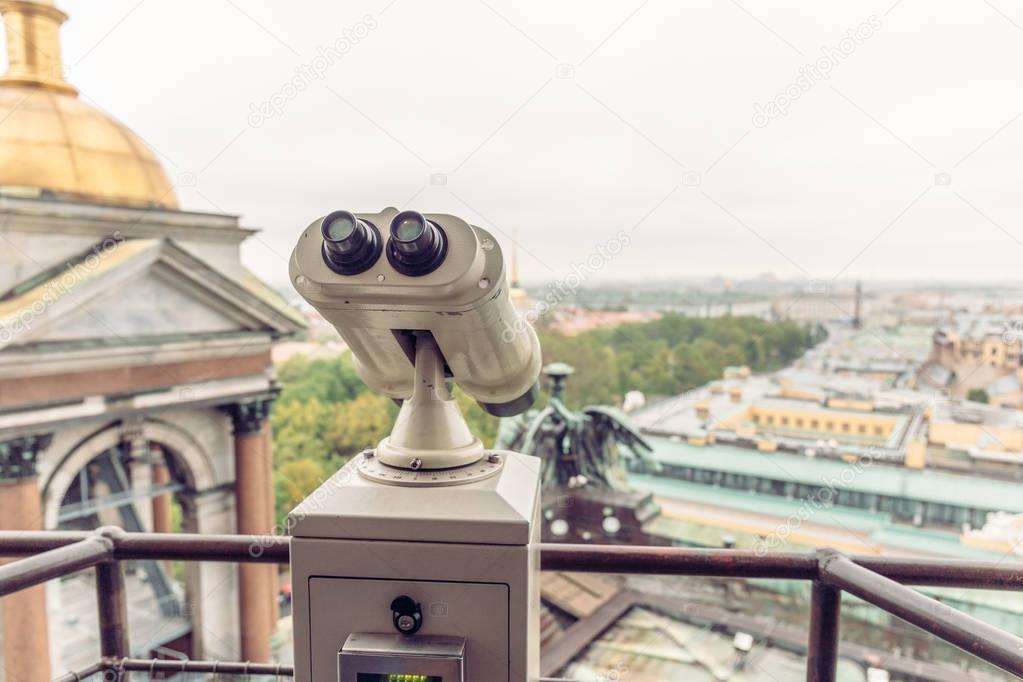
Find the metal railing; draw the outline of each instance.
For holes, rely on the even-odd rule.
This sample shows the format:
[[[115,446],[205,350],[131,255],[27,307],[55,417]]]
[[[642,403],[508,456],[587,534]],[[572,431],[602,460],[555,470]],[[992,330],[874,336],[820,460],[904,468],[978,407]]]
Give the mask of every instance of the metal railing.
[[[657,547],[544,544],[541,553],[541,567],[546,570],[599,573],[807,580],[812,582],[807,665],[808,682],[834,682],[838,655],[841,594],[846,591],[1012,674],[1023,677],[1023,640],[911,589],[908,585],[1007,590],[1023,590],[1023,565],[1015,561],[985,562],[848,556],[828,549],[811,554],[775,553],[764,555],[738,550]],[[56,678],[62,682],[79,681],[98,673],[112,673],[120,679],[132,671],[232,675],[293,676],[291,666],[237,662],[135,659],[130,656],[125,583],[120,561],[145,559],[237,562],[288,563],[290,538],[218,535],[127,533],[116,527],[105,527],[93,532],[0,531],[0,557],[25,557],[0,567],[0,597],[88,568],[95,568],[100,637],[101,659],[88,668]]]

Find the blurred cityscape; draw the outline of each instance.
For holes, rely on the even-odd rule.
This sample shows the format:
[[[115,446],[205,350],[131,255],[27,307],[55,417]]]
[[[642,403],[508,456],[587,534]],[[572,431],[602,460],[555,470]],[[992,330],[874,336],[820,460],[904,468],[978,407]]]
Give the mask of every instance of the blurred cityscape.
[[[767,274],[754,278],[678,278],[616,283],[518,280],[518,240],[504,234],[510,298],[540,334],[545,368],[541,399],[532,412],[501,422],[455,391],[470,424],[489,446],[515,447],[544,458],[543,537],[546,542],[743,549],[760,555],[831,548],[857,555],[1020,562],[1023,550],[1023,291],[1010,285],[841,279],[805,281]],[[59,29],[67,16],[50,0],[0,1],[7,35],[8,70],[0,80],[0,530],[85,530],[114,524],[132,532],[285,535],[287,513],[347,461],[388,434],[398,409],[390,400],[366,391],[337,332],[288,288],[274,288],[283,272],[253,272],[243,263],[242,248],[260,233],[231,212],[184,209],[162,160],[140,137],[77,91],[64,77]],[[547,572],[542,577],[543,674],[568,680],[785,682],[805,679],[809,585],[791,581],[617,576]],[[291,659],[290,575],[270,564],[183,563],[139,559],[127,566],[132,651],[143,657],[287,662]],[[0,604],[0,671],[16,682],[37,682],[96,661],[100,648],[91,571],[8,595]],[[1007,675],[848,594],[843,597],[839,680],[846,682],[1002,681]],[[1010,632],[1023,635],[1023,592],[921,588],[922,593]]]
[[[832,548],[863,555],[1002,561],[1023,554],[1023,406],[1020,326],[1023,292],[1011,289],[851,283],[823,291],[764,278],[754,282],[710,281],[675,287],[637,285],[586,289],[557,307],[543,305],[546,287],[519,289],[519,306],[542,330],[546,361],[584,365],[563,380],[570,386],[589,375],[616,371],[614,359],[604,364],[584,350],[591,340],[620,352],[654,352],[675,341],[670,327],[689,326],[705,339],[726,326],[755,317],[772,326],[793,322],[814,332],[798,356],[768,372],[742,364],[721,366],[717,377],[673,394],[635,390],[645,379],[619,385],[611,400],[650,445],[649,455],[637,456],[623,448],[623,475],[616,489],[579,479],[546,491],[544,536],[552,542],[652,544],[750,549],[758,553]],[[582,680],[599,679],[627,659],[629,680],[695,679],[802,680],[808,587],[781,581],[689,581],[630,578],[615,580],[579,574],[544,574],[546,672]],[[841,680],[991,680],[1008,678],[892,617],[880,618],[870,607],[849,599],[843,609],[843,629],[858,646],[844,649]],[[924,593],[1013,632],[1023,631],[1023,601],[1015,594],[928,587]],[[314,357],[343,352],[330,328],[307,312],[309,342],[277,346]],[[601,401],[585,389],[569,396],[575,406]],[[680,349],[676,347],[657,372],[671,374]]]

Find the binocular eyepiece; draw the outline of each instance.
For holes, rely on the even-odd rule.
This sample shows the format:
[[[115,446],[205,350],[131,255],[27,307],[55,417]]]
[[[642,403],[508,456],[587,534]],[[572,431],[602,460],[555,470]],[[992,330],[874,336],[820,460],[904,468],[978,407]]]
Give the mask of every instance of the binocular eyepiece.
[[[320,229],[323,240],[322,254],[324,261],[331,270],[342,275],[354,275],[364,272],[375,264],[384,249],[381,236],[376,226],[355,216],[351,211],[339,210],[330,213],[321,220]],[[387,258],[392,267],[401,274],[416,277],[425,275],[437,269],[444,261],[447,250],[447,238],[442,229],[417,211],[402,211],[391,220],[386,248]]]
[[[350,211],[338,210],[330,213],[321,220],[320,229],[323,240],[322,252],[324,261],[333,271],[343,275],[354,275],[365,271],[376,262],[382,252],[382,240],[377,228],[371,223],[359,219]]]

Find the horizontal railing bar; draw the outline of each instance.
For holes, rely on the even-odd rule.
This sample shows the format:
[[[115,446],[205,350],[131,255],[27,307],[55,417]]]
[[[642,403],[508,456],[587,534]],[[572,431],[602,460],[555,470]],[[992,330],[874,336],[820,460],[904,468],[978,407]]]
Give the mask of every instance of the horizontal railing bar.
[[[91,676],[106,670],[108,666],[105,661],[99,661],[87,667],[78,671],[68,672],[58,677],[54,678],[52,682],[82,682],[82,680],[86,680]]]
[[[919,586],[979,588],[1001,590],[1023,590],[1023,562],[1011,560],[991,561],[981,561],[865,556],[853,556],[848,557],[860,566],[900,583]]]
[[[106,667],[113,670],[157,672],[200,673],[212,673],[232,675],[265,675],[285,677],[294,677],[294,666],[278,664],[192,660],[144,659],[125,658],[106,661]]]
[[[33,555],[75,543],[91,537],[94,533],[87,531],[45,531],[10,530],[0,532],[0,557],[16,557]]]
[[[821,560],[821,580],[827,584],[844,590],[978,657],[1016,675],[1023,675],[1023,639],[988,624],[859,565],[843,555],[835,553]]]
[[[250,562],[265,563],[288,563],[290,555],[290,538],[281,536],[223,535],[207,535],[171,533],[126,533],[116,544],[116,554],[119,559],[147,559],[168,560],[179,559],[201,561]]]
[[[649,573],[667,575],[690,575],[745,578],[815,579],[818,575],[817,555],[809,553],[758,553],[740,550],[657,547],[542,544],[541,549],[541,565],[544,570],[607,573]],[[851,556],[850,560],[874,572],[901,583],[922,586],[1023,590],[1023,564],[1015,561],[989,562],[867,556]]]
[[[215,673],[219,675],[261,675],[279,677],[294,677],[294,667],[286,665],[214,661],[183,661],[164,659],[126,659],[104,659],[76,672],[69,672],[53,680],[53,682],[81,682],[90,676],[104,671],[116,671],[186,673]],[[538,682],[578,682],[568,678],[550,678],[542,677]]]
[[[761,555],[750,551],[613,545],[595,546],[587,545],[545,544],[541,547],[541,568],[547,570],[583,572],[707,576],[718,577],[814,579],[818,576],[818,560],[814,554],[772,553]]]
[[[294,666],[279,664],[191,660],[116,658],[104,658],[82,670],[66,673],[54,679],[53,682],[80,682],[97,673],[108,672],[213,673],[227,675],[258,675],[280,677],[294,677]]]
[[[812,580],[818,577],[817,559],[813,553],[759,553],[740,550],[611,545],[573,545],[544,543],[541,547],[541,565],[544,570],[608,573],[634,573],[746,578],[770,578]],[[215,535],[172,533],[121,533],[116,535],[114,554],[115,559],[288,563],[291,538],[284,536]],[[903,584],[927,586],[1023,590],[1023,564],[1017,561],[976,561],[866,556],[851,556],[851,560],[863,567]],[[94,535],[89,532],[45,531],[1,531],[0,536],[0,556],[11,557],[33,555],[80,542]]]
[[[178,672],[215,673],[219,675],[262,675],[280,677],[294,677],[293,666],[236,662],[206,661],[182,661],[163,659],[131,659],[109,660],[104,659],[78,671],[66,673],[54,679],[53,682],[81,682],[91,676],[101,672],[118,670],[142,672]],[[577,680],[566,678],[552,678],[542,677],[538,682],[578,682]],[[185,670],[181,670],[184,662]]]
[[[117,559],[141,560],[145,559],[170,560],[282,563],[289,562],[290,538],[285,536],[259,536],[220,534],[154,533],[136,533],[124,532],[117,535],[115,555]],[[58,531],[0,531],[0,557],[28,556],[76,543],[93,536],[94,532]]]
[[[107,539],[97,535],[85,537],[80,541],[37,554],[0,566],[0,598],[14,592],[89,568],[113,558],[113,543]]]

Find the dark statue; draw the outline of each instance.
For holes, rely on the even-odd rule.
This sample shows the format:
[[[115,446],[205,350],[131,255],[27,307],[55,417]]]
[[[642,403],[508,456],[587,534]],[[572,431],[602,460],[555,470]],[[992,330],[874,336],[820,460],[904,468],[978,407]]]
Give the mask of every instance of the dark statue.
[[[650,470],[657,471],[657,465],[648,456],[652,451],[651,446],[627,421],[627,417],[617,409],[605,406],[587,406],[577,412],[568,408],[564,401],[565,381],[575,369],[564,363],[556,362],[545,366],[543,372],[551,380],[551,395],[547,406],[539,410],[533,409],[515,418],[502,420],[496,441],[496,448],[512,450],[540,457],[543,461],[543,484],[545,488],[577,489],[586,487],[628,492],[619,446],[624,446],[627,455],[643,459]]]

